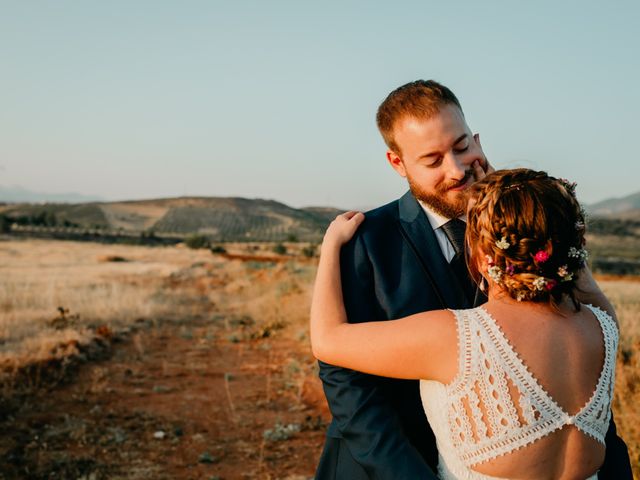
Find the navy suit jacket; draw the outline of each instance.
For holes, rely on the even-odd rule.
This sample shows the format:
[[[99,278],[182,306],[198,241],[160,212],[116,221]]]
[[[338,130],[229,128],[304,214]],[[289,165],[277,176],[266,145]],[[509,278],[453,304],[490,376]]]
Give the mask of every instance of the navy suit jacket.
[[[458,309],[479,305],[487,299],[478,291],[474,299],[465,298],[463,289],[443,255],[432,228],[423,210],[409,191],[400,199],[366,213],[365,221],[341,253],[341,268],[344,299],[348,318],[351,323],[399,318],[424,311],[447,308]],[[318,480],[332,478],[349,480],[357,478],[384,479],[435,479],[438,456],[434,436],[426,419],[420,398],[418,381],[393,379],[369,375],[319,362],[321,379],[333,418],[327,433],[327,441],[318,470]],[[616,435],[613,420],[607,438],[607,457],[599,478],[632,479],[626,446]]]

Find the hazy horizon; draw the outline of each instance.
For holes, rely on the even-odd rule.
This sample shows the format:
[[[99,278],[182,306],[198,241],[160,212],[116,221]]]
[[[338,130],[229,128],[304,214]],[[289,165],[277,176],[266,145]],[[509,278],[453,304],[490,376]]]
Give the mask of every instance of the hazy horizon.
[[[172,195],[160,197],[151,197],[108,199],[99,197],[86,196],[72,192],[53,194],[48,194],[41,192],[33,192],[22,189],[25,194],[33,195],[33,199],[16,200],[6,199],[4,186],[0,184],[0,203],[30,203],[34,204],[51,203],[64,203],[68,204],[81,203],[109,203],[132,202],[182,198],[241,198],[251,200],[273,201],[284,204],[290,207],[299,209],[310,208],[332,208],[346,210],[356,210],[363,211],[375,208],[382,204],[375,204],[341,205],[315,204],[304,204],[298,205],[290,204],[277,198],[258,197],[249,195],[230,195],[226,196],[206,195]],[[623,199],[632,196],[640,195],[640,190],[631,194],[604,198],[594,202],[584,203],[587,207],[601,203],[606,201]]]

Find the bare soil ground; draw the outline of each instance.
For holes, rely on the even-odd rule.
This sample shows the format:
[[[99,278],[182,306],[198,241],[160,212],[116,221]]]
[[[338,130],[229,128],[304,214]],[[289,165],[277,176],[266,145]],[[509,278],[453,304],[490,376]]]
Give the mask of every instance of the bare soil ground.
[[[300,346],[283,337],[251,342],[233,343],[221,338],[224,326],[191,320],[187,331],[184,325],[169,322],[161,326],[146,325],[108,347],[108,358],[82,365],[67,383],[14,401],[0,425],[0,479],[52,479],[192,479],[279,478],[300,479],[312,477],[323,444],[325,425],[321,394],[312,378],[300,389],[288,386],[287,357]]]
[[[4,241],[0,246],[0,367],[0,479],[306,479],[312,477],[323,443],[328,414],[308,343],[307,318],[314,261],[294,256],[279,256],[245,246],[225,256],[173,247],[159,249],[38,240],[34,241]],[[68,307],[71,313],[51,321],[57,305]]]

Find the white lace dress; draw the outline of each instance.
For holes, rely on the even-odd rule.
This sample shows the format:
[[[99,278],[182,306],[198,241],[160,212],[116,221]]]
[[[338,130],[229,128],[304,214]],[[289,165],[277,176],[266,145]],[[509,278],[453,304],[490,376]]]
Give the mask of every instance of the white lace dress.
[[[587,305],[599,321],[603,334],[605,346],[605,361],[595,390],[585,406],[574,416],[565,412],[539,384],[516,353],[493,318],[481,307],[470,310],[452,311],[456,315],[460,349],[459,372],[454,381],[447,385],[434,381],[420,381],[422,401],[427,417],[436,437],[439,454],[439,479],[493,480],[497,478],[475,472],[471,467],[523,447],[567,425],[572,425],[603,444],[611,416],[610,409],[614,383],[615,358],[618,342],[618,330],[612,318],[599,308]],[[509,392],[509,385],[514,386],[520,394],[517,401]],[[519,414],[513,401],[518,402]],[[595,473],[589,480],[598,478]]]

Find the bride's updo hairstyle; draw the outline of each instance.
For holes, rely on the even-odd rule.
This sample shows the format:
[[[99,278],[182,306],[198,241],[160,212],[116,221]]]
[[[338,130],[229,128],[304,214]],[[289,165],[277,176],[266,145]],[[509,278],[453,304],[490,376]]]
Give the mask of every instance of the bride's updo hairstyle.
[[[514,299],[538,302],[548,302],[557,306],[566,294],[578,308],[574,293],[578,273],[584,265],[587,255],[584,246],[585,223],[584,214],[575,196],[575,184],[549,176],[545,173],[527,169],[497,170],[470,188],[470,208],[468,212],[467,239],[471,257],[466,259],[473,279],[478,283],[485,277],[489,278]]]

